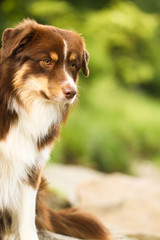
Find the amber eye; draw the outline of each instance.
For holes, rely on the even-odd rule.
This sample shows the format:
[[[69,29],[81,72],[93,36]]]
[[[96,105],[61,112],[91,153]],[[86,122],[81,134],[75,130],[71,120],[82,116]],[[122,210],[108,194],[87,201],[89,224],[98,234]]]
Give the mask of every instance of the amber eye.
[[[43,60],[43,63],[46,65],[50,65],[51,64],[51,60],[50,59],[47,59]]]
[[[76,68],[76,64],[75,63],[71,63],[71,67],[74,68]]]

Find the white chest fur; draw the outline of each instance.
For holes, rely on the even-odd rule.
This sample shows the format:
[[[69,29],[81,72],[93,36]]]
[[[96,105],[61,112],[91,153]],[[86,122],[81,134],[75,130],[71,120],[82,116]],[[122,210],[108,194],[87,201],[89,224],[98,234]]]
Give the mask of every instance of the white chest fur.
[[[61,121],[61,113],[60,109],[52,104],[42,104],[39,100],[33,104],[33,105],[29,113],[25,113],[27,112],[15,102],[12,102],[12,109],[16,110],[18,117],[18,122],[12,125],[7,136],[5,140],[0,140],[0,209],[6,208],[14,209],[18,207],[20,195],[22,180],[27,177],[26,168],[34,166],[39,167],[43,166],[46,161],[49,157],[50,148],[46,147],[40,151],[37,148],[37,140],[47,134],[49,128],[52,124],[56,124]]]

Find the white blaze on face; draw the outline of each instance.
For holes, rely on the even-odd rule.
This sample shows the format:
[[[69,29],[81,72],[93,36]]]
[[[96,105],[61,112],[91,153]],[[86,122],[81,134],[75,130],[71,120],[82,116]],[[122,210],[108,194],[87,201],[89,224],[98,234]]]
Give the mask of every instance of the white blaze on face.
[[[77,86],[74,81],[72,77],[70,76],[66,70],[65,65],[66,60],[67,56],[67,49],[68,51],[67,43],[64,39],[64,66],[63,66],[66,78],[66,80],[67,81],[63,82],[63,86],[68,85],[69,85],[74,88],[77,93]],[[73,103],[76,97],[76,94],[70,101],[70,103]]]

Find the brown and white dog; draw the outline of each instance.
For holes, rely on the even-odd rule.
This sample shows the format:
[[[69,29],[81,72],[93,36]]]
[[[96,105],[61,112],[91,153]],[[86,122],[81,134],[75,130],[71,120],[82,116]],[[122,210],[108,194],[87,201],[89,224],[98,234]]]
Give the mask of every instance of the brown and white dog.
[[[65,119],[70,105],[74,102],[77,92],[78,73],[81,67],[85,76],[89,75],[88,64],[89,56],[85,48],[84,42],[82,37],[74,32],[60,29],[50,26],[45,26],[37,23],[36,21],[27,19],[14,28],[10,28],[5,30],[2,37],[2,47],[0,51],[0,240],[38,240],[37,230],[42,229],[66,235],[86,239],[94,239],[109,240],[109,232],[97,219],[85,213],[81,213],[77,210],[71,209],[58,212],[48,208],[43,201],[43,192],[42,192],[44,181],[41,176],[42,170],[46,162],[49,157],[50,151],[55,139],[59,134],[60,123]]]

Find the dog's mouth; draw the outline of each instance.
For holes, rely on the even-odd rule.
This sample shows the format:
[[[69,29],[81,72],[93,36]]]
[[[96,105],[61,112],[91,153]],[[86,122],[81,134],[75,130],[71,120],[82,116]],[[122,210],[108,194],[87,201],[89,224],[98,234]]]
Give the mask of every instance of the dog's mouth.
[[[73,92],[66,91],[66,93],[62,92],[58,95],[51,94],[51,96],[48,96],[42,89],[40,92],[41,95],[45,100],[53,102],[55,104],[69,104],[69,105],[73,104],[76,99],[77,93],[77,91],[73,91]]]
[[[50,89],[50,91],[41,90],[40,92],[41,96],[42,97],[47,100],[54,102],[52,103],[61,104],[73,104],[76,98],[77,94],[77,89],[76,85],[74,86],[72,86],[68,84],[69,85],[63,85],[59,90],[54,88]]]
[[[62,97],[52,97],[51,100],[53,103],[60,104],[69,104],[69,105],[73,104],[76,98],[76,93],[72,98],[68,98],[64,97],[60,96]]]

